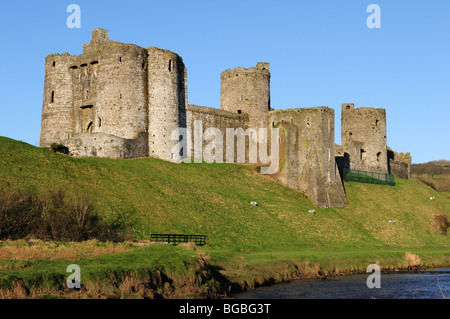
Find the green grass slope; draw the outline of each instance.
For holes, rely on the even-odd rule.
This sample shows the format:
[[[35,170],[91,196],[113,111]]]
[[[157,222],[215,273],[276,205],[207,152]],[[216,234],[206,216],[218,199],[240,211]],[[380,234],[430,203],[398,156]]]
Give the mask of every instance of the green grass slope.
[[[166,297],[183,296],[202,297],[225,293],[231,287],[237,290],[295,277],[335,274],[364,271],[368,265],[375,262],[387,269],[450,264],[450,235],[443,234],[435,215],[450,219],[450,199],[419,181],[397,179],[395,187],[351,182],[344,183],[349,202],[346,207],[323,209],[317,207],[301,192],[290,189],[276,182],[269,176],[261,176],[250,166],[230,164],[174,164],[151,158],[124,160],[90,158],[76,159],[0,136],[0,191],[15,192],[31,190],[39,194],[62,189],[71,197],[87,196],[91,199],[97,212],[108,223],[121,223],[126,231],[139,241],[147,240],[151,233],[207,234],[207,246],[195,248],[157,244],[151,245],[84,243],[0,242],[0,298],[16,297],[24,294],[20,282],[35,293],[26,296],[40,296],[44,293],[60,296],[65,293],[53,287],[64,286],[67,264],[76,263],[82,267],[86,296],[96,298],[98,290],[109,297],[140,297],[157,293]],[[95,255],[100,248],[110,252]],[[256,201],[258,206],[251,205],[250,201]],[[313,208],[316,214],[308,213]],[[136,290],[143,291],[138,296]]]
[[[85,194],[93,201],[98,212],[110,223],[120,221],[136,239],[148,239],[149,233],[175,233],[204,234],[208,236],[208,243],[217,247],[270,246],[277,244],[305,244],[375,245],[442,245],[450,243],[449,237],[441,234],[436,227],[433,214],[440,213],[450,217],[450,200],[419,181],[397,179],[395,187],[349,182],[345,184],[349,204],[343,208],[319,209],[300,192],[290,189],[274,181],[270,177],[258,175],[250,166],[230,164],[174,164],[151,158],[124,160],[90,158],[77,159],[55,153],[6,138],[0,138],[0,185],[1,189],[18,190],[31,189],[42,194],[52,189],[63,189],[74,196]],[[316,214],[307,213],[309,209],[314,209]],[[258,206],[251,205],[250,201],[256,201]]]

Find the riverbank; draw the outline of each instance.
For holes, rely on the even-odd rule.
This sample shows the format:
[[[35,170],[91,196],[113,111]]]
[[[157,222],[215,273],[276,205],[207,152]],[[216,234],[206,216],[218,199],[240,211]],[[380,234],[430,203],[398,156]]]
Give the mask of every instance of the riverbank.
[[[316,279],[366,273],[367,265],[378,263],[383,271],[411,271],[428,268],[445,267],[450,266],[450,252],[447,247],[435,248],[360,247],[318,246],[301,246],[302,250],[290,247],[282,250],[269,250],[235,251],[211,247],[197,247],[193,245],[174,246],[165,244],[135,243],[103,243],[94,241],[82,243],[54,243],[15,241],[8,241],[0,244],[0,298],[12,299],[27,298],[114,299],[171,298],[201,299],[206,298],[229,298],[236,293],[278,283],[299,279]],[[82,289],[69,289],[65,283],[68,277],[67,266],[73,264],[80,265]]]

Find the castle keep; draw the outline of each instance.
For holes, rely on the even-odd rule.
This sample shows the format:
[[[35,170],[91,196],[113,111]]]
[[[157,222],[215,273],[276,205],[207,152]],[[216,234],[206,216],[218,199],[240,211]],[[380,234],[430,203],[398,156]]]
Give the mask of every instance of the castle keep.
[[[267,143],[257,139],[256,134],[259,128],[279,128],[279,137],[276,141],[280,149],[279,164],[280,170],[275,176],[280,182],[291,188],[303,191],[311,200],[321,207],[345,206],[346,198],[340,172],[345,167],[381,172],[390,172],[409,178],[410,154],[397,154],[386,147],[386,119],[385,110],[368,108],[355,109],[353,104],[344,104],[342,110],[342,147],[334,143],[334,109],[325,107],[273,110],[270,104],[270,64],[261,62],[248,69],[241,67],[224,71],[221,75],[220,109],[188,104],[187,71],[181,57],[172,52],[154,47],[143,48],[132,44],[125,44],[109,40],[108,31],[101,29],[94,29],[90,43],[83,45],[83,54],[74,57],[66,53],[46,56],[40,146],[47,147],[54,143],[62,144],[68,147],[71,156],[119,158],[154,157],[170,161],[191,154],[196,159],[194,147],[194,136],[200,136],[209,128],[215,128],[224,133],[229,129],[242,129],[247,133],[246,156],[248,161],[250,140],[256,142],[259,149],[271,150],[270,131]],[[178,136],[172,136],[175,130],[183,127],[188,133],[189,143],[178,154],[174,154],[174,145],[179,142]],[[230,154],[236,159],[234,151],[223,147],[223,158]],[[201,139],[202,149],[208,142]],[[201,120],[200,130],[197,125]]]

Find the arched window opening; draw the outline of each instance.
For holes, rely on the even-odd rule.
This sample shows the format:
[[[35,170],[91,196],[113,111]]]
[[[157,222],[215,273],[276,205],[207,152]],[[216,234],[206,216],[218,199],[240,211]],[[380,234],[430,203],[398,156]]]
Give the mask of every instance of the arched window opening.
[[[378,152],[377,155],[377,162],[381,162],[382,160],[382,152]]]

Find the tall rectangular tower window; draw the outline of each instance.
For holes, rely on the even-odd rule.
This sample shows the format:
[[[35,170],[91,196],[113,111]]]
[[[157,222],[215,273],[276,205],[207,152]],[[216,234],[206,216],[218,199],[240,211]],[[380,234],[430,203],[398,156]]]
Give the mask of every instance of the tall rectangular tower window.
[[[52,89],[51,94],[50,103],[54,103],[54,99],[55,93]]]
[[[169,60],[168,67],[169,72],[173,71],[172,70],[172,60]]]

